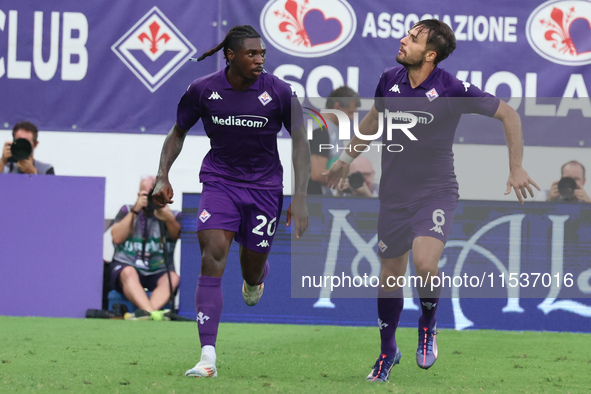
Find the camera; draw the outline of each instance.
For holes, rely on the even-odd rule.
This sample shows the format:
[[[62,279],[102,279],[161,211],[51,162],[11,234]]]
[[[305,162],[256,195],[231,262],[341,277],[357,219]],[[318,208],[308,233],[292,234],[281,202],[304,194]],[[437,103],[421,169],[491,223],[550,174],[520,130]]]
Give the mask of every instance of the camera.
[[[13,141],[10,147],[11,155],[7,162],[15,162],[27,159],[30,157],[33,151],[33,147],[31,143],[27,139],[23,138],[18,138]]]
[[[358,189],[364,185],[365,179],[362,173],[360,172],[356,172],[349,175],[348,178],[351,189],[354,190]]]
[[[563,201],[576,201],[577,199],[574,194],[574,192],[578,187],[574,178],[570,177],[562,177],[558,183],[558,188],[560,196]]]
[[[154,211],[155,210],[157,210],[163,208],[157,205],[156,205],[153,199],[153,195],[154,189],[153,187],[149,192],[147,196],[147,207],[143,208],[146,213],[150,213]]]

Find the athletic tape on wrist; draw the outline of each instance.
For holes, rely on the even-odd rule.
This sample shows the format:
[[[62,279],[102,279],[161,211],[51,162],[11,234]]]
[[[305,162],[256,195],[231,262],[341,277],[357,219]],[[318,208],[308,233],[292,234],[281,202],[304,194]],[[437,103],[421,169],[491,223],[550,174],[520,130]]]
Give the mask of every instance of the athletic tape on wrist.
[[[354,159],[354,158],[347,154],[346,151],[343,151],[338,159],[344,162],[349,165],[351,164]]]

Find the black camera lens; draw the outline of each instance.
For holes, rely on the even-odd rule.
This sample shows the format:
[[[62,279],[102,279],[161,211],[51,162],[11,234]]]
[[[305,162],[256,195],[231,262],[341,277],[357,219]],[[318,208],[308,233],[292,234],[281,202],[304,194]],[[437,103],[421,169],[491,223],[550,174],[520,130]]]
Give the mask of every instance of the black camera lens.
[[[29,140],[23,138],[19,138],[14,140],[10,147],[11,153],[12,156],[9,159],[10,162],[14,162],[27,159],[32,155],[33,148]]]
[[[574,178],[568,177],[562,177],[558,183],[558,188],[560,196],[566,201],[571,201],[575,200],[574,192],[578,187]]]
[[[364,185],[365,179],[362,173],[360,172],[355,172],[348,176],[350,187],[354,190],[358,189]]]
[[[155,210],[157,210],[163,208],[157,205],[156,205],[153,199],[153,193],[154,189],[151,189],[148,194],[147,197],[147,202],[148,202],[147,206],[143,209],[147,212],[152,212]]]

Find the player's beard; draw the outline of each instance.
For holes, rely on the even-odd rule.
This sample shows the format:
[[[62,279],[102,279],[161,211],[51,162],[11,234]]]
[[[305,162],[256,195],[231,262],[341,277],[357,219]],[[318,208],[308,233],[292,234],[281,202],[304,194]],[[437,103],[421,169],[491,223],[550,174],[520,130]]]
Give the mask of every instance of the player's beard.
[[[410,57],[406,56],[407,57],[403,58],[399,55],[397,56],[395,60],[400,64],[406,68],[408,70],[421,68],[425,61],[424,58],[424,52],[419,55],[414,59]]]

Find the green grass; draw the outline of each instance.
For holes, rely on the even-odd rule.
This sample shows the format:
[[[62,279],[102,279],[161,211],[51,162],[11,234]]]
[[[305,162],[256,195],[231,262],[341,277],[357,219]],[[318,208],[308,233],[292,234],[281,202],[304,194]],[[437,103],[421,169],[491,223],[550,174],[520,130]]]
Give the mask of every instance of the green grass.
[[[129,392],[182,393],[197,392],[306,392],[310,393],[375,392],[542,392],[587,392],[591,386],[591,338],[589,334],[444,330],[439,335],[439,360],[429,371],[420,370],[415,364],[416,329],[400,329],[397,338],[403,356],[400,365],[394,367],[389,383],[378,384],[364,381],[379,352],[379,336],[377,328],[248,324],[221,324],[218,339],[218,379],[185,378],[183,372],[195,364],[199,356],[197,328],[194,322],[169,322],[0,317],[0,392]]]

